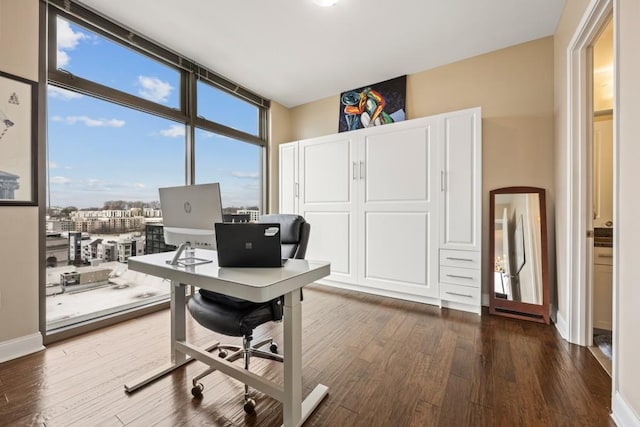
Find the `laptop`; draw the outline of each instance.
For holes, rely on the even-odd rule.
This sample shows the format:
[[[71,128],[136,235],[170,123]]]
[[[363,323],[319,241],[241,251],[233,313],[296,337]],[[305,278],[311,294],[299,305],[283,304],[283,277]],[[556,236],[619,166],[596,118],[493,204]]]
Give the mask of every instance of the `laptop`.
[[[281,258],[281,247],[280,224],[276,223],[215,223],[215,230],[218,258],[218,266],[223,267],[282,267],[286,261]]]

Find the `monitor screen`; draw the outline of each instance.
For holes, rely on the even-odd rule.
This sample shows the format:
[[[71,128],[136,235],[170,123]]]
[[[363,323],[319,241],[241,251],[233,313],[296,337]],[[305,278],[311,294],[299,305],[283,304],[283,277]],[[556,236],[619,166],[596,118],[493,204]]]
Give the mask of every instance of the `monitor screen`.
[[[188,243],[188,246],[209,249],[216,249],[214,226],[215,222],[222,222],[222,212],[220,188],[218,183],[159,188],[159,194],[164,226],[164,238],[166,243],[177,246]]]

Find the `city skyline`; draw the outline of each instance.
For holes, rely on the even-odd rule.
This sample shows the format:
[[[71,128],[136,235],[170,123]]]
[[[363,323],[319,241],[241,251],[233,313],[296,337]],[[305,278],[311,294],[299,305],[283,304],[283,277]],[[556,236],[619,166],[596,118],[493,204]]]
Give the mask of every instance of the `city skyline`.
[[[184,124],[48,85],[48,205],[53,206],[85,208],[102,206],[108,200],[135,200],[150,202],[158,200],[158,188],[185,184],[186,145]],[[68,21],[58,19],[57,59],[59,68],[71,73],[172,108],[179,106],[179,74],[177,70],[108,40]],[[260,147],[196,129],[195,148],[195,183],[220,182],[223,206],[257,206],[260,198]],[[206,85],[200,91],[198,111],[209,119],[252,134],[257,132],[257,114],[254,107]]]

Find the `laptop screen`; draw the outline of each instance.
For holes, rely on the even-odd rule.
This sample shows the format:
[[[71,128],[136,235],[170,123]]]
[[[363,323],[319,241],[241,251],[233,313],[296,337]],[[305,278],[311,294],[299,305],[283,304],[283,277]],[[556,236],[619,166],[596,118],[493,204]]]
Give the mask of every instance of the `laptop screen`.
[[[281,255],[280,223],[216,223],[215,226],[218,256],[218,263],[220,267],[279,267],[283,265]]]

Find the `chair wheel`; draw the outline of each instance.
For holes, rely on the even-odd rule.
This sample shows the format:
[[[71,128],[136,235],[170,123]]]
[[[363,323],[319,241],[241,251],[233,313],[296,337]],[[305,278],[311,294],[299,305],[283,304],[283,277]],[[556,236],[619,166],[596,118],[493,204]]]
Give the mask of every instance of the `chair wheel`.
[[[204,389],[204,386],[200,383],[197,384],[193,386],[191,390],[191,394],[192,394],[194,398],[201,398],[203,394],[202,393]]]
[[[218,357],[222,358],[226,358],[228,354],[227,351],[223,350],[220,350],[218,353]]]
[[[251,414],[255,413],[255,400],[250,398],[246,400],[244,406],[244,410],[247,414]]]
[[[272,353],[277,354],[278,354],[278,347],[276,343],[272,343],[269,348]]]

